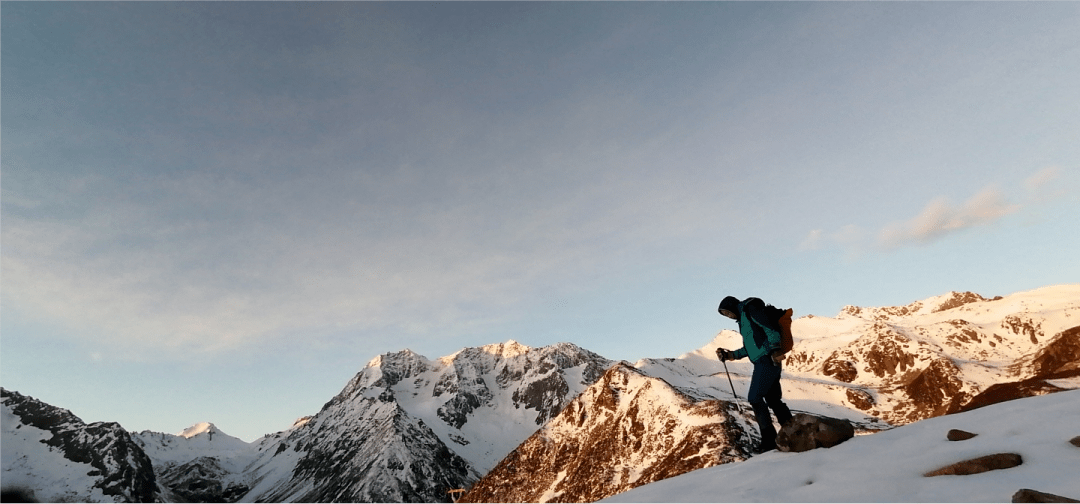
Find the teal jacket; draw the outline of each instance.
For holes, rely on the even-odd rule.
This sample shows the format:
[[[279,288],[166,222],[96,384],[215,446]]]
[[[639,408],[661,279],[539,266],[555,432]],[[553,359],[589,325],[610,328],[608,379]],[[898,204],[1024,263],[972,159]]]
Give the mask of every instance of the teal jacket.
[[[733,351],[734,359],[740,359],[748,356],[752,362],[756,362],[762,358],[768,356],[772,351],[781,347],[781,335],[778,330],[765,323],[765,303],[760,299],[751,297],[739,303],[737,312],[739,329],[743,340],[743,348]]]

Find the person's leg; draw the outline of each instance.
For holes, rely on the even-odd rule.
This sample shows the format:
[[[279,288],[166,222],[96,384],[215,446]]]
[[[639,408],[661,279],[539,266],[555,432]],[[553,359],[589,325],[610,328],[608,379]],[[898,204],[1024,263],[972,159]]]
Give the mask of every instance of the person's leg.
[[[775,388],[779,390],[778,384],[779,380],[779,367],[772,364],[766,356],[754,364],[754,369],[748,396],[748,400],[753,408],[761,436],[761,444],[758,451],[767,451],[775,448],[776,429],[773,425],[766,397]]]
[[[777,378],[772,387],[765,394],[764,399],[768,406],[774,413],[781,427],[785,425],[792,417],[792,413],[788,407],[782,400],[782,391],[779,376],[781,367],[777,366]]]

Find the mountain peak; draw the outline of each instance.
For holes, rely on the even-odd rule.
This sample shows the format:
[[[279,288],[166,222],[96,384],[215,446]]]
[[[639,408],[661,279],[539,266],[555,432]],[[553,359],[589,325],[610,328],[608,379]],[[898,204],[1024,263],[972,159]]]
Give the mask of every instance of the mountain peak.
[[[514,340],[512,339],[502,343],[487,345],[480,347],[481,350],[487,353],[506,358],[511,358],[528,352],[531,348],[525,345],[521,344]]]
[[[221,432],[213,423],[207,422],[199,422],[185,429],[176,435],[189,439],[198,435],[206,433],[213,434],[217,434]]]

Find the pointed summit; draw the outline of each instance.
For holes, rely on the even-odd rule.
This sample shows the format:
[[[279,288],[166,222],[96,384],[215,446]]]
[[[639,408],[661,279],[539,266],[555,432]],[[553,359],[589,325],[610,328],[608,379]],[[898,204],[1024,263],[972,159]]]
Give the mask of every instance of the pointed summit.
[[[211,435],[218,434],[221,432],[215,425],[209,422],[200,422],[188,427],[176,435],[189,439],[204,433]]]

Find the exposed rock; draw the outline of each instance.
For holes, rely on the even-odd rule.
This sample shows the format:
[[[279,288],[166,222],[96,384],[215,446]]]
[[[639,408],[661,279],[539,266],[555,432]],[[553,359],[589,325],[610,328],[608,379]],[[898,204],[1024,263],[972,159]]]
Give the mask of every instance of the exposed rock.
[[[925,473],[924,477],[931,477],[945,475],[966,475],[977,474],[993,470],[1006,469],[1018,466],[1022,464],[1022,459],[1019,454],[1011,453],[1000,453],[967,460],[959,462]]]
[[[821,447],[828,448],[834,446],[854,437],[854,426],[847,420],[812,415],[804,413],[798,413],[780,429],[777,435],[776,444],[781,451],[790,452],[801,452]]]
[[[955,429],[950,429],[947,434],[947,439],[950,441],[961,441],[973,438],[978,434],[971,433],[963,430]]]
[[[1016,503],[1075,503],[1080,502],[1080,500],[1077,500],[1057,495],[1030,489],[1022,489],[1013,494],[1011,502]]]
[[[1036,377],[1046,377],[1069,371],[1080,370],[1080,325],[1061,332],[1052,337],[1048,343],[1037,351],[1031,360],[1032,374]]]
[[[942,300],[940,305],[931,311],[934,313],[941,312],[962,306],[970,303],[988,301],[987,299],[978,294],[970,292],[952,292],[947,298]],[[999,297],[995,299],[1001,299]]]
[[[836,353],[824,362],[822,367],[822,371],[824,375],[833,377],[840,381],[847,383],[851,383],[858,375],[858,370],[854,363],[849,360],[844,360],[836,358]]]
[[[227,486],[223,481],[229,473],[221,467],[217,458],[203,456],[194,459],[186,463],[162,469],[158,475],[160,482],[174,493],[189,502],[234,502],[250,491],[246,485],[233,483]]]
[[[1069,441],[1073,446],[1080,447],[1080,436],[1078,436],[1073,438]]]
[[[900,388],[910,399],[902,408],[897,408],[897,412],[904,412],[908,422],[939,416],[960,411],[961,405],[968,399],[969,395],[963,392],[963,382],[958,378],[960,372],[956,365],[950,359],[942,357],[934,360],[905,385]]]
[[[1038,344],[1038,336],[1043,335],[1040,322],[1034,319],[1029,314],[1008,315],[1001,321],[1001,327],[1018,335],[1027,336],[1033,344]]]
[[[852,405],[861,410],[868,410],[875,405],[874,397],[867,391],[859,389],[850,388],[846,390],[846,396],[848,400]]]
[[[973,397],[961,407],[959,411],[968,411],[989,405],[1016,399],[1048,394],[1068,390],[1049,382],[1044,378],[1032,378],[1014,382],[1000,383],[992,385]],[[1053,379],[1080,376],[1080,370],[1057,375]]]

